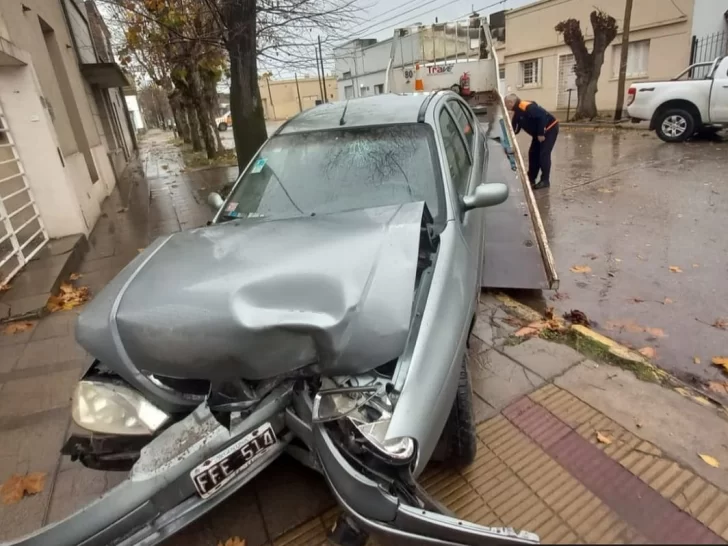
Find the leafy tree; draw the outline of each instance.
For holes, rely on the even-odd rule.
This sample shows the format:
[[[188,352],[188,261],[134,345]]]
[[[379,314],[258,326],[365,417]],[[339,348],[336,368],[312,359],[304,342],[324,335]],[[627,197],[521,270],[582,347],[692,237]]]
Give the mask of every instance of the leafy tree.
[[[588,52],[579,21],[575,19],[568,19],[556,25],[555,30],[563,35],[564,41],[571,49],[574,56],[577,92],[578,101],[574,119],[592,119],[597,116],[596,99],[596,94],[598,90],[598,82],[604,60],[604,54],[607,47],[615,38],[618,30],[618,26],[615,19],[601,10],[591,11],[590,19],[594,34],[592,51]]]

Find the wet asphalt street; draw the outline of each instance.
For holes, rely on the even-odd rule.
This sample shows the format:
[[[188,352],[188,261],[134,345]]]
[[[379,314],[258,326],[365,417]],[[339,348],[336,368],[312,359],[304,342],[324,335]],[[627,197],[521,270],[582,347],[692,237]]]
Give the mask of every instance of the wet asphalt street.
[[[683,379],[702,382],[713,379],[724,381],[726,377],[711,362],[712,356],[728,356],[728,331],[711,326],[718,318],[728,319],[728,140],[668,144],[643,131],[602,131],[562,130],[553,155],[552,187],[535,192],[561,280],[559,294],[544,292],[541,305],[552,305],[561,313],[577,308],[586,313],[596,329],[636,349],[654,347],[658,364]],[[587,266],[591,272],[577,273],[570,269],[575,266]],[[527,156],[528,136],[520,142],[523,154]]]

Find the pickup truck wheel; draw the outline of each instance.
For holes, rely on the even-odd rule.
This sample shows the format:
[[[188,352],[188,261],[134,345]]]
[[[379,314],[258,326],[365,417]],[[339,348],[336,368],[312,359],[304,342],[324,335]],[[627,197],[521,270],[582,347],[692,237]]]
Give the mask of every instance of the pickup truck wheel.
[[[463,359],[456,396],[454,403],[435,452],[433,458],[453,466],[460,467],[469,465],[474,461],[477,451],[477,441],[472,401],[472,388],[468,364],[467,352]]]
[[[658,137],[665,142],[681,142],[692,136],[695,130],[695,124],[694,119],[691,113],[682,109],[671,109],[663,112],[658,121],[656,132]]]

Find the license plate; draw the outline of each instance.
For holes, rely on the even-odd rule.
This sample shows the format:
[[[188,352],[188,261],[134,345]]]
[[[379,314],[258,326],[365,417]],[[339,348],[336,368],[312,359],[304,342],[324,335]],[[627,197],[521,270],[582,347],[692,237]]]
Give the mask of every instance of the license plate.
[[[206,498],[216,493],[235,477],[244,471],[260,456],[277,443],[277,439],[270,423],[266,423],[251,432],[234,444],[195,467],[190,474],[195,487],[201,497]]]

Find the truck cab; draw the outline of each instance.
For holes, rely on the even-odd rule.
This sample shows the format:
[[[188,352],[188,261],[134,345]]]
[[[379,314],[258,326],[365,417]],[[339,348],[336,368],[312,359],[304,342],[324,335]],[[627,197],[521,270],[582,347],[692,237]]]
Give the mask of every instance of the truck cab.
[[[728,55],[707,63],[698,63],[690,66],[673,79],[668,81],[642,82],[631,85],[628,91],[628,112],[633,121],[650,120],[650,129],[655,130],[659,138],[667,142],[679,142],[688,139],[697,132],[712,131],[728,126]]]

